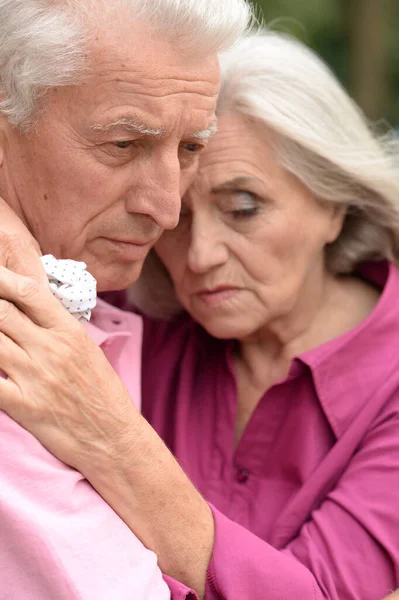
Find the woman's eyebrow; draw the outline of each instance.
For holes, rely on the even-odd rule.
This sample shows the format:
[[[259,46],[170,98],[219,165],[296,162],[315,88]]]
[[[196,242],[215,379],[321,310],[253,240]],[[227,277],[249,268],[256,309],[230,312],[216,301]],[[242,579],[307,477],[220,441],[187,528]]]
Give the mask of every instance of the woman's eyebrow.
[[[233,190],[237,188],[241,188],[253,182],[262,182],[261,178],[249,176],[238,176],[221,184],[217,186],[212,188],[211,192],[215,194],[220,193],[218,192],[229,190]]]

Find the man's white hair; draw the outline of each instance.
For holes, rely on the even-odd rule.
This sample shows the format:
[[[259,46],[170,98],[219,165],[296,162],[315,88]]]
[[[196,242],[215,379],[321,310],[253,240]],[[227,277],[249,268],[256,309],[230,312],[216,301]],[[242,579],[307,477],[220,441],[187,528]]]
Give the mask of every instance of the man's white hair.
[[[162,34],[170,36],[174,41],[184,43],[184,47],[203,54],[216,53],[232,45],[243,34],[251,19],[251,9],[245,0],[0,0],[0,114],[4,114],[12,124],[26,130],[32,122],[39,101],[51,87],[77,84],[82,78],[86,68],[87,47],[95,27],[107,27],[107,20],[123,11],[129,11],[134,21],[145,21]]]
[[[347,213],[342,231],[337,241],[326,248],[327,266],[332,273],[351,273],[359,262],[369,259],[399,260],[399,142],[391,136],[380,137],[373,133],[361,111],[344,90],[329,69],[314,53],[301,43],[282,34],[270,32],[262,32],[257,34],[251,34],[221,56],[222,86],[218,104],[218,113],[237,113],[257,122],[267,141],[274,147],[277,158],[283,166],[301,180],[320,202],[346,207]],[[133,301],[146,312],[155,316],[166,316],[174,313],[178,308],[170,279],[153,250],[146,261],[141,278],[131,291]]]

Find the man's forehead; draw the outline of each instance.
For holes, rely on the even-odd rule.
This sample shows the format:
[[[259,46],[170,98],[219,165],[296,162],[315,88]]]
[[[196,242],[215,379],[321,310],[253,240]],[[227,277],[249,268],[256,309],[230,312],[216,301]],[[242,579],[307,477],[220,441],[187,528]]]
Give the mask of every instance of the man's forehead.
[[[190,135],[204,141],[213,135],[214,129],[213,123],[220,83],[219,67],[216,55],[186,57],[168,43],[152,36],[150,41],[142,35],[142,30],[137,36],[107,37],[106,41],[99,39],[91,49],[92,58],[90,70],[81,85],[64,88],[68,97],[65,106],[72,124],[98,134],[120,131],[161,138],[179,131],[178,135]],[[60,90],[59,96],[65,94]]]
[[[188,50],[175,36],[168,35],[167,31],[156,31],[149,24],[140,21],[134,22],[128,19],[124,22],[119,21],[100,31],[91,44],[90,54],[94,70],[123,69],[128,68],[150,83],[166,72],[169,74],[173,73],[176,78],[194,82],[203,78],[208,79],[209,65],[218,66],[217,52]],[[212,83],[215,83],[214,75],[211,75]]]

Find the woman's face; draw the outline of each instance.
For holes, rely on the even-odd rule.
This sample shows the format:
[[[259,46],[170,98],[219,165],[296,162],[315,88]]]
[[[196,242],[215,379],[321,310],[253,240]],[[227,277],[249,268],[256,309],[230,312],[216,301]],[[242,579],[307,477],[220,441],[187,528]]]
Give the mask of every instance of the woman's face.
[[[324,275],[324,247],[338,236],[342,225],[343,213],[326,207],[317,202],[310,191],[296,178],[279,165],[267,140],[264,129],[238,115],[229,114],[219,118],[219,131],[202,156],[199,173],[195,182],[183,199],[180,220],[176,229],[163,234],[156,246],[156,251],[172,278],[178,298],[187,311],[211,334],[220,338],[246,338],[277,319],[287,317],[297,306],[311,300]]]

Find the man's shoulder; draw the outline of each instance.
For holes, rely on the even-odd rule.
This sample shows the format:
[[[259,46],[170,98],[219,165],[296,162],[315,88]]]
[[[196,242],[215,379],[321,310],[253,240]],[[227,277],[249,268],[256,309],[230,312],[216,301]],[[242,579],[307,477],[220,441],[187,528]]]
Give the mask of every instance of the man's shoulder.
[[[2,589],[7,589],[9,599],[28,598],[32,600],[94,600],[107,599],[113,597],[142,599],[147,597],[148,586],[157,593],[153,597],[165,599],[170,595],[157,567],[155,555],[146,549],[117,515],[84,478],[81,474],[55,458],[28,432],[4,414],[0,412],[0,559],[2,567]]]

